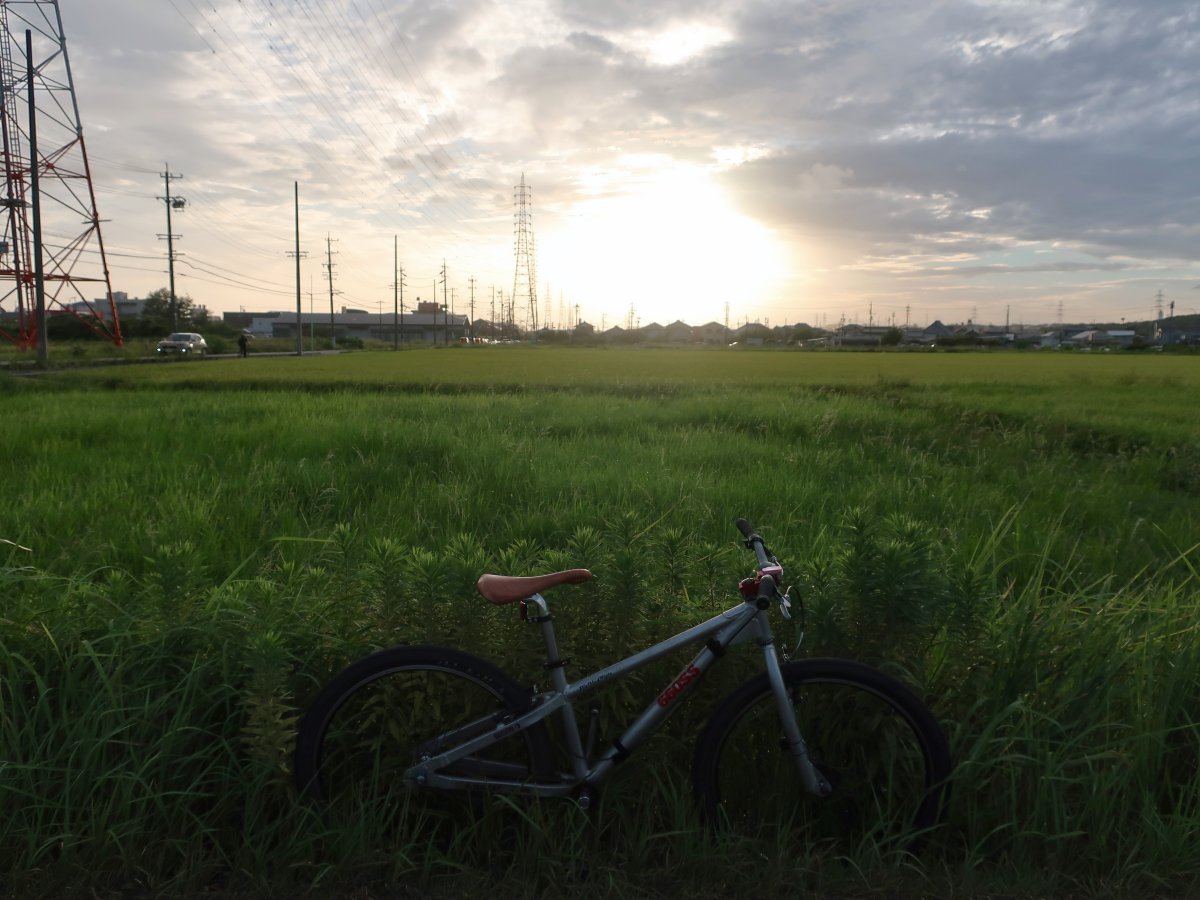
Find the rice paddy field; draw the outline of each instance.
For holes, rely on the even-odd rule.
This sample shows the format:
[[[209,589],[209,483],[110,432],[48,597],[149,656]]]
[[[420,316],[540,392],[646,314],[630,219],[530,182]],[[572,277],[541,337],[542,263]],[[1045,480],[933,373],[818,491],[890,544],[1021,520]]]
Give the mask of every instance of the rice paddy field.
[[[485,347],[186,363],[0,377],[5,474],[0,519],[0,854],[10,895],[270,895],[541,896],[939,895],[1104,896],[1194,893],[1200,864],[1200,596],[1196,576],[1200,521],[1200,358],[1110,353],[882,353]],[[573,677],[600,667],[732,605],[752,563],[732,525],[744,514],[769,540],[809,606],[805,642],[778,618],[777,635],[795,657],[844,656],[881,665],[927,700],[949,736],[957,769],[944,823],[919,859],[868,841],[849,849],[740,837],[700,825],[686,775],[696,735],[718,701],[759,667],[750,651],[731,653],[669,727],[629,761],[590,815],[563,801],[475,804],[452,827],[408,812],[337,818],[296,799],[289,776],[297,719],[329,676],[373,649],[422,641],[460,647],[500,664],[525,685],[545,679],[540,644],[511,607],[491,607],[473,591],[479,573],[529,574],[587,565],[596,579],[549,595]],[[682,655],[602,694],[601,740],[616,737],[678,670]]]

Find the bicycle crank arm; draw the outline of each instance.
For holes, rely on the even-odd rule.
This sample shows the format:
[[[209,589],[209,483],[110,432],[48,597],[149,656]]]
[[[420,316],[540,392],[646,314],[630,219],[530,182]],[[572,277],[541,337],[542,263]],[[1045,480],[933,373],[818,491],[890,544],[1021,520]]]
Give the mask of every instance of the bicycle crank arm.
[[[433,787],[456,788],[485,784],[495,786],[504,782],[478,781],[471,779],[461,779],[440,773],[439,770],[467,757],[480,750],[514,735],[528,726],[541,720],[562,707],[567,701],[563,694],[540,694],[540,702],[527,712],[508,721],[502,719],[488,731],[435,756],[428,756],[404,772],[402,779],[405,784],[422,787]],[[481,720],[428,742],[421,747],[441,747],[449,740],[467,733],[478,732]]]

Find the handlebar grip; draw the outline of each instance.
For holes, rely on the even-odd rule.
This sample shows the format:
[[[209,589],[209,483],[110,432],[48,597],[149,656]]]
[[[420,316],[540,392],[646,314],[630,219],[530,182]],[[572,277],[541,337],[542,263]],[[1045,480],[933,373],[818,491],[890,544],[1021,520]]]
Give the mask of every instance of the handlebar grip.
[[[741,534],[748,539],[754,532],[751,526],[745,518],[738,518],[735,523],[735,525]]]
[[[769,575],[763,575],[759,581],[757,598],[770,600],[774,598],[775,592],[775,583],[773,577]]]

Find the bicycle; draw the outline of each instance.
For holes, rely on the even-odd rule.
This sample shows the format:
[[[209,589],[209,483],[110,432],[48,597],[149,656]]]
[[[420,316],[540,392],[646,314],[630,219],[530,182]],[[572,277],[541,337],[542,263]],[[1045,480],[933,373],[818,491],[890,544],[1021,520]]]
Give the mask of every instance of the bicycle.
[[[573,797],[584,810],[595,804],[599,784],[644,744],[695,689],[704,674],[736,644],[753,641],[761,649],[766,670],[735,689],[711,716],[697,742],[692,769],[693,790],[705,820],[751,830],[769,823],[798,829],[810,838],[874,837],[918,847],[937,823],[950,767],[949,745],[930,709],[901,682],[871,666],[843,659],[778,660],[767,612],[775,602],[790,620],[790,591],[780,594],[783,567],[744,518],[736,520],[746,547],[756,553],[757,573],[740,584],[743,602],[699,625],[572,683],[567,678],[544,592],[561,584],[582,584],[593,576],[585,568],[526,578],[484,574],[476,585],[481,596],[499,606],[519,601],[521,620],[541,627],[553,690],[531,695],[493,663],[455,649],[432,646],[401,646],[382,650],[350,665],[328,683],[303,717],[295,752],[295,780],[301,794],[324,802],[340,796],[358,802],[380,797],[453,798],[480,791],[535,797]],[[592,758],[598,724],[594,705],[585,746],[573,706],[624,676],[694,643],[702,645],[697,655],[607,750]],[[571,771],[557,772],[547,720],[559,713]]]

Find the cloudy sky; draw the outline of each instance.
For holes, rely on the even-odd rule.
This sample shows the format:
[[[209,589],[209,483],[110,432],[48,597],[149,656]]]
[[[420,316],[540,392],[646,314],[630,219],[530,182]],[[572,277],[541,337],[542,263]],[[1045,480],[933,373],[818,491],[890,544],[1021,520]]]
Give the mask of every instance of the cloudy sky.
[[[293,181],[299,182],[306,307],[310,278],[318,307],[330,303],[320,263],[327,233],[335,239],[338,304],[374,310],[390,303],[395,235],[409,300],[426,295],[444,258],[461,311],[476,278],[476,312],[486,314],[492,293],[513,289],[513,187],[523,176],[532,187],[541,315],[557,322],[566,304],[595,324],[669,319],[750,321],[834,323],[841,319],[1054,322],[1061,302],[1067,322],[1151,317],[1158,291],[1183,314],[1200,306],[1200,97],[1197,60],[1200,5],[1182,2],[804,2],[707,2],[596,0],[62,0],[62,11],[109,244],[116,289],[140,295],[165,283],[161,171],[167,160],[190,207],[174,223],[186,256],[179,288],[215,310],[287,308],[295,292],[290,250]]]

